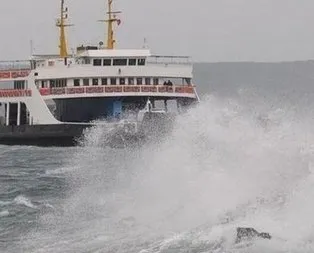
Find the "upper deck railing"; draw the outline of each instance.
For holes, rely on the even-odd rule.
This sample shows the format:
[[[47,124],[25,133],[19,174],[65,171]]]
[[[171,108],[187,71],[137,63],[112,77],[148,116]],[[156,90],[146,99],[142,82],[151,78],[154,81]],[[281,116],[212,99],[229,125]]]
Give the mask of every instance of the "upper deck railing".
[[[192,61],[190,57],[186,56],[164,56],[152,55],[154,56],[149,56],[147,59],[147,63],[152,64],[176,64],[187,65],[191,65],[192,63]]]
[[[23,78],[28,76],[32,68],[32,64],[31,61],[0,61],[0,80],[2,79],[6,79]]]
[[[116,93],[123,93],[126,97],[129,94],[133,94],[137,93],[139,95],[145,93],[151,93],[152,95],[157,93],[161,94],[165,94],[165,96],[175,93],[178,94],[194,94],[194,85],[184,86],[181,85],[177,86],[170,86],[160,85],[152,86],[143,85],[139,86],[135,85],[129,86],[131,85],[118,85],[114,86],[97,86],[75,87],[49,88],[40,88],[39,91],[42,96],[78,95],[89,94],[108,94],[108,95]]]
[[[27,69],[31,70],[32,69],[32,65],[31,61],[27,60],[20,60],[22,61],[16,60],[18,61],[0,61],[0,71],[6,71],[19,70],[23,70]]]

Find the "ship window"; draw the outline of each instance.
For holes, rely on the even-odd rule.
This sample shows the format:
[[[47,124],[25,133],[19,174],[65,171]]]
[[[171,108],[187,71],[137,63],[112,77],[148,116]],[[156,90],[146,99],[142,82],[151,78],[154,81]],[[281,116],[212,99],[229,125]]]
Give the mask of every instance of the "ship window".
[[[128,84],[130,85],[134,85],[134,78],[128,78]]]
[[[96,66],[101,66],[102,62],[101,59],[94,59],[93,61],[93,65]]]
[[[142,66],[145,65],[145,59],[138,59],[138,65]]]
[[[127,64],[127,59],[113,59],[113,65],[116,66],[126,66]]]
[[[137,80],[137,85],[142,85],[143,81],[143,80],[144,79],[140,78],[135,79]]]
[[[110,84],[112,85],[116,85],[117,81],[116,82],[116,78],[110,78]]]
[[[89,79],[83,79],[83,85],[85,86],[89,86]]]
[[[42,82],[41,80],[41,88],[48,88],[48,81],[47,80],[43,80]]]
[[[153,84],[156,85],[160,84],[159,83],[159,79],[158,78],[154,78],[153,80]]]
[[[136,59],[129,59],[129,65],[131,66],[135,66],[136,64]]]
[[[145,78],[145,85],[150,85],[151,83],[151,78]]]
[[[112,60],[110,59],[104,59],[103,61],[103,65],[106,66],[111,66]]]
[[[108,83],[108,79],[106,78],[102,78],[101,81],[102,86],[103,85],[107,85]]]
[[[80,86],[80,79],[74,79],[74,86],[77,86],[75,87]]]
[[[90,59],[86,58],[84,62],[86,64],[90,64],[91,63]]]
[[[66,87],[67,85],[67,79],[59,79],[59,87]]]
[[[14,81],[14,89],[25,89],[25,81]]]
[[[52,87],[66,87],[67,85],[67,79],[56,79],[58,80],[53,80],[54,82],[54,86]]]
[[[50,80],[50,88],[52,88],[56,87],[56,85],[55,80]]]
[[[92,79],[92,84],[94,85],[98,85],[99,84],[99,80],[97,78],[93,78],[95,79]]]
[[[125,85],[125,78],[120,78],[120,85]]]

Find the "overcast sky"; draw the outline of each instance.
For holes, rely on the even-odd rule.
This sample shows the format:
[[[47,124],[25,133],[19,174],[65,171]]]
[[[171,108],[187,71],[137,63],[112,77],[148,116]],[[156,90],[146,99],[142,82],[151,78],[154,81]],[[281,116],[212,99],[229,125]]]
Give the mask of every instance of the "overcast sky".
[[[121,18],[122,23],[117,32],[118,48],[141,48],[145,37],[152,52],[156,54],[168,54],[191,55],[195,61],[206,61],[210,62],[225,61],[282,61],[314,59],[314,0],[309,0],[116,0],[116,9],[122,10]],[[0,0],[1,5],[0,12],[0,60],[28,58],[30,54],[30,41],[32,39],[36,53],[55,53],[58,49],[58,31],[54,24],[59,12],[59,0]],[[70,47],[75,47],[80,44],[91,43],[96,44],[105,37],[105,30],[103,24],[97,23],[97,19],[102,19],[106,0],[65,0],[70,10],[70,21],[76,25],[70,28],[68,34]]]

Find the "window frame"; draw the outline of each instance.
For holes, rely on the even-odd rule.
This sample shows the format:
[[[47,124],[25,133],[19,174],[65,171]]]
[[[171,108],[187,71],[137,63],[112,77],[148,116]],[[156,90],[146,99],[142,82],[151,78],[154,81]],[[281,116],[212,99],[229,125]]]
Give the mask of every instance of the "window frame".
[[[97,78],[93,78],[92,81],[92,85],[94,86],[98,86],[99,84],[99,79]]]
[[[144,58],[139,58],[137,61],[137,65],[140,66],[145,66],[146,64],[146,59]]]
[[[136,80],[136,85],[143,85],[143,78],[141,77],[137,77]]]
[[[129,58],[131,59],[128,59],[128,65],[131,66],[136,66],[137,64],[137,59],[133,58]],[[132,60],[132,65],[131,63]],[[134,63],[134,64],[133,65],[133,63]]]
[[[102,86],[107,85],[108,85],[108,78],[101,78],[101,85],[104,85]]]
[[[78,87],[81,86],[81,79],[73,79],[73,85],[74,87]],[[77,81],[79,82],[77,83]],[[78,84],[78,85],[77,84]]]
[[[151,78],[149,77],[145,77],[144,81],[145,85],[151,85]]]
[[[97,59],[93,59],[93,66],[102,66],[102,59],[96,58]],[[96,63],[97,60],[97,65]]]
[[[153,78],[153,85],[159,85],[159,78],[155,78],[157,77]]]
[[[83,86],[90,86],[90,79],[88,78],[84,78],[83,81]]]
[[[114,58],[112,62],[112,66],[127,66],[128,63],[127,58]]]
[[[126,78],[123,77],[119,78],[119,85],[125,85],[126,84]],[[123,81],[122,80],[123,80]],[[122,81],[122,82],[121,81]]]
[[[128,80],[128,85],[135,85],[135,81],[134,77],[129,77]],[[132,80],[131,82],[129,81]]]
[[[103,66],[112,66],[112,59],[111,58],[109,59],[103,59],[103,61],[102,62]],[[107,63],[105,62],[108,61],[108,63],[109,63],[110,60],[110,64],[105,64]]]
[[[111,77],[110,80],[110,85],[117,85],[117,78],[115,77]]]

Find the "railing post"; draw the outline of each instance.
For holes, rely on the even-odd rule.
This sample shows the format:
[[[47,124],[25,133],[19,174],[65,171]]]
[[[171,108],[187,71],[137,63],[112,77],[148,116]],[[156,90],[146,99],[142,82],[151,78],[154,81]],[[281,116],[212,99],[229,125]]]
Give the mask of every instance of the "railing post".
[[[20,118],[21,106],[21,102],[18,102],[17,107],[17,126],[20,126],[20,120],[21,116]]]
[[[168,108],[167,99],[165,99],[164,102],[165,111],[168,112]]]
[[[9,122],[10,116],[10,104],[8,101],[6,108],[6,126],[9,126],[10,120]]]

